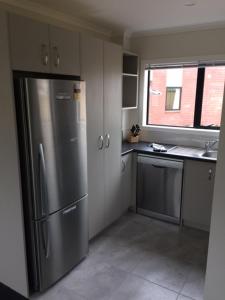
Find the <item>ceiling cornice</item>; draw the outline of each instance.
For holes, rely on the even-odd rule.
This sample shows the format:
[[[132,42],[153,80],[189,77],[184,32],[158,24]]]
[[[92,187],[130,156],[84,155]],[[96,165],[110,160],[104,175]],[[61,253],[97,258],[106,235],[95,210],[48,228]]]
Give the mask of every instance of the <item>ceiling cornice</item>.
[[[26,0],[0,0],[0,3],[5,4],[5,5],[10,7],[15,8],[29,12],[35,15],[39,15],[43,17],[48,17],[60,22],[67,24],[73,27],[83,28],[85,30],[93,32],[93,33],[102,35],[109,38],[112,34],[112,31],[103,27],[99,26],[95,24],[74,16],[65,14],[60,12],[60,11],[52,9],[34,2]]]
[[[225,22],[214,22],[216,23],[201,24],[177,27],[169,28],[165,28],[147,31],[134,32],[131,34],[131,38],[137,38],[154,36],[158,36],[170,34],[175,34],[192,32],[201,31],[216,30],[225,28]]]

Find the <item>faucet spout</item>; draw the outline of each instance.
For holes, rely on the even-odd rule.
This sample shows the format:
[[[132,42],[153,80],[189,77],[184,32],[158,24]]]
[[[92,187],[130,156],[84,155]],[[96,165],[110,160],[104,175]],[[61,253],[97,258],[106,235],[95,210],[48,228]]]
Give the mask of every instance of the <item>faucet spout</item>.
[[[208,152],[212,150],[214,145],[216,145],[219,141],[219,139],[218,139],[211,141],[207,141],[205,144],[205,148],[206,152]]]

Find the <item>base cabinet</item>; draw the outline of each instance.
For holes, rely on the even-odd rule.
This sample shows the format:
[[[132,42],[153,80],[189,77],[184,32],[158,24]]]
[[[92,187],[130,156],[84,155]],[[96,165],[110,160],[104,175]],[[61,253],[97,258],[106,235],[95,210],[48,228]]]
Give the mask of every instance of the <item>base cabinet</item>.
[[[184,167],[183,195],[183,223],[188,226],[204,230],[209,231],[210,225],[212,202],[213,198],[214,180],[216,167],[216,163],[186,160]]]
[[[131,205],[132,207],[133,188],[133,177],[132,158],[132,154],[128,154],[121,157],[121,193],[122,197],[121,202],[121,206],[122,212],[126,212]]]

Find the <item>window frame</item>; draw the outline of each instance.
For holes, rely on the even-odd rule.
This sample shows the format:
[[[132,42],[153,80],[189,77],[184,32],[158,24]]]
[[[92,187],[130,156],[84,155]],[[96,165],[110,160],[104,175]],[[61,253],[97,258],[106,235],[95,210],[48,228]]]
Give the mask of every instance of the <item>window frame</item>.
[[[170,86],[167,86],[166,88],[166,92],[165,107],[165,111],[168,112],[179,112],[181,109],[181,105],[182,91],[182,87],[178,87],[172,86],[174,87]],[[167,109],[167,98],[168,100],[167,95],[167,93],[168,89],[178,89],[180,90],[179,103],[179,108],[177,109]]]
[[[143,69],[148,72],[147,79],[147,95],[146,116],[146,126],[151,126],[170,128],[188,129],[192,130],[196,129],[205,130],[209,130],[216,131],[220,130],[220,126],[205,126],[201,125],[201,121],[203,102],[204,85],[205,79],[205,69],[206,67],[215,66],[225,66],[225,62],[224,62],[216,64],[217,63],[210,63],[202,65],[201,64],[197,64],[183,65],[182,63],[175,65],[177,66],[172,66],[165,64],[161,64],[159,68],[154,66]],[[150,74],[151,70],[158,69],[182,68],[187,68],[189,67],[194,67],[198,68],[196,88],[195,107],[194,112],[194,116],[193,127],[186,126],[166,125],[162,125],[150,123],[149,120],[150,88],[149,90]],[[179,112],[179,110],[166,110],[166,112]],[[225,97],[225,92],[224,95]]]

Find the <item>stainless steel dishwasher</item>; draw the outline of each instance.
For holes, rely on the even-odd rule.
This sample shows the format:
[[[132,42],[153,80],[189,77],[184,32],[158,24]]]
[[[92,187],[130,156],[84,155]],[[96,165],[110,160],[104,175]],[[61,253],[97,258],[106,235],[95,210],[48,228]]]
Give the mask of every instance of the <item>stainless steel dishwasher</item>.
[[[163,158],[157,158],[152,156],[139,154],[138,157],[137,196],[137,212],[141,214],[157,218],[179,224],[181,219],[181,204],[182,186],[183,164],[183,160],[178,160]]]

